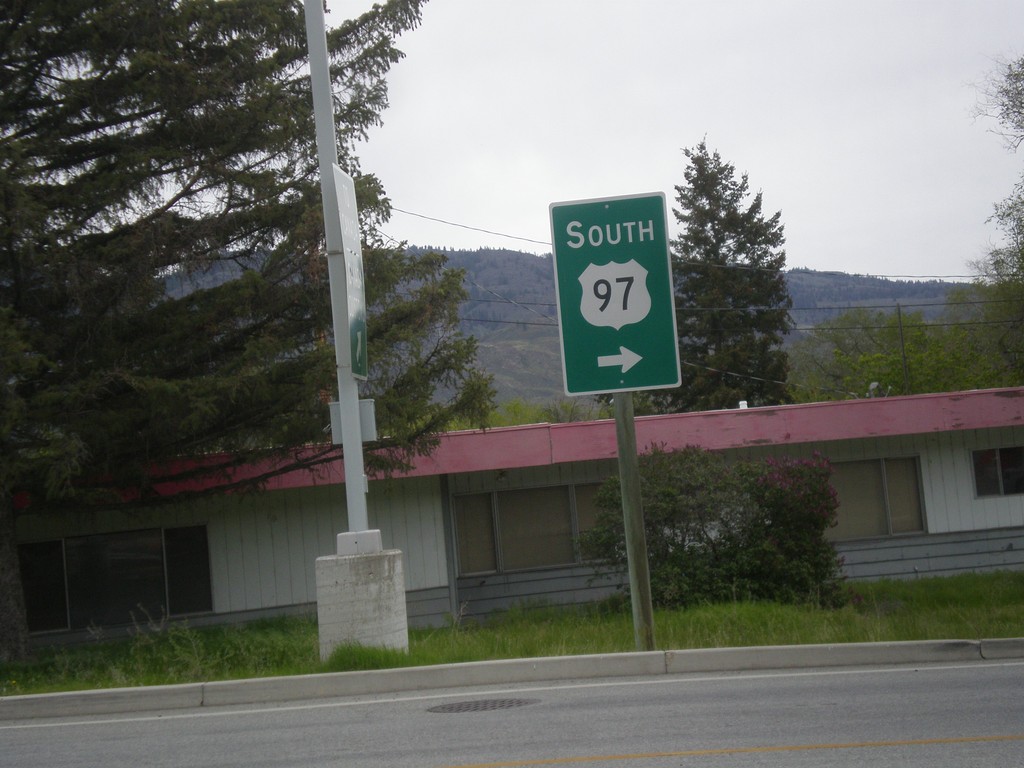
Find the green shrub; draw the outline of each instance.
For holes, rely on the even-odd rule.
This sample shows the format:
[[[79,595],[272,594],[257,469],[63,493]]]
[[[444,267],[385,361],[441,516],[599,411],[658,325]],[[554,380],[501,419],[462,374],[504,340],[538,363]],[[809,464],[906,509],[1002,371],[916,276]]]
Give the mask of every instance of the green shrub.
[[[660,608],[741,600],[766,600],[836,606],[845,600],[839,561],[824,532],[835,523],[837,501],[829,482],[831,471],[827,462],[819,458],[804,461],[788,460],[728,465],[721,456],[693,446],[672,453],[657,449],[640,458],[640,479],[653,602]],[[600,510],[596,527],[583,536],[585,552],[615,568],[624,568],[627,563],[618,479],[613,477],[602,487],[597,500]]]
[[[809,460],[769,460],[763,463],[742,465],[739,470],[747,479],[746,484],[759,512],[752,520],[742,551],[736,553],[738,557],[748,553],[752,555],[745,571],[751,597],[787,603],[809,602],[828,607],[837,607],[846,601],[847,593],[842,584],[841,561],[825,535],[827,530],[835,525],[838,502],[835,491],[830,484],[831,465],[818,456]]]

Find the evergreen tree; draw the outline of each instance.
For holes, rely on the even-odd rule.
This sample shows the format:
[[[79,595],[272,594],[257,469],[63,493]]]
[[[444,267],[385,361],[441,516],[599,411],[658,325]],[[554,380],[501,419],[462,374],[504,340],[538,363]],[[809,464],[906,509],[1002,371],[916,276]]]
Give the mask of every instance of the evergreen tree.
[[[270,472],[337,459],[339,450],[326,444],[327,402],[336,392],[330,308],[302,2],[288,0],[12,0],[0,10],[0,602],[0,661],[24,654],[26,636],[14,536],[15,494],[36,514],[65,504],[86,511],[129,498],[137,503],[161,501],[160,483],[196,475],[177,457],[204,455],[204,473],[227,486],[235,482],[230,469],[271,453]],[[390,0],[329,32],[340,164],[355,176],[363,230],[371,369],[365,394],[376,397],[384,451],[366,463],[392,466],[429,447],[450,418],[482,419],[489,409],[490,383],[473,368],[474,344],[455,329],[462,276],[446,269],[443,258],[386,248],[375,230],[390,212],[380,181],[361,173],[353,149],[387,106],[385,74],[400,55],[393,40],[419,22],[421,0]]]
[[[747,174],[737,177],[734,166],[723,161],[718,152],[710,153],[705,142],[684,151],[689,163],[684,175],[686,184],[676,187],[678,208],[673,212],[683,228],[680,237],[672,242],[672,250],[680,356],[683,367],[682,387],[652,392],[650,399],[657,411],[672,412],[734,408],[743,399],[753,406],[786,402],[787,358],[781,344],[789,323],[788,313],[791,303],[782,270],[785,265],[784,238],[780,212],[765,218],[760,191],[750,200]]]

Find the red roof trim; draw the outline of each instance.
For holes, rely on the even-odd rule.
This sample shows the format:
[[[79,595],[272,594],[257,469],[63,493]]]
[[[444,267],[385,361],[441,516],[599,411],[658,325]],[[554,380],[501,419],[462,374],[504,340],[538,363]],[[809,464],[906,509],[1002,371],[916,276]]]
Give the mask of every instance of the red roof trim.
[[[783,445],[918,434],[1019,425],[1024,424],[1024,388],[869,399],[643,417],[636,418],[637,446],[642,452],[657,444],[672,450],[694,444],[714,451],[764,445]],[[434,464],[426,474],[463,472],[617,458],[617,448],[614,421],[596,421],[447,434],[434,458]],[[550,452],[543,449],[546,441],[550,446]]]
[[[643,417],[636,418],[637,446],[643,452],[658,444],[672,450],[694,444],[715,451],[762,445],[785,445],[932,433],[1024,425],[1024,387],[843,401]],[[415,477],[548,465],[570,462],[617,458],[617,450],[614,420],[557,424],[541,424],[444,434],[433,454],[417,459],[414,468],[398,476]],[[341,464],[332,464],[316,472],[298,471],[276,477],[267,484],[268,489],[294,488],[342,482],[345,476]],[[186,488],[167,486],[162,491],[171,494]]]

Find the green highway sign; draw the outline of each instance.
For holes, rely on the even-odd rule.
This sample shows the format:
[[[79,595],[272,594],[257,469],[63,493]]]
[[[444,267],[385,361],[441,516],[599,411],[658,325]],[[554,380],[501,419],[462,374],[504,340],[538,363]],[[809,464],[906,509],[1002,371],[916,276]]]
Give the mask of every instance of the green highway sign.
[[[564,383],[568,396],[675,387],[681,384],[672,277],[668,246],[665,194],[654,193],[550,204],[550,213]]]

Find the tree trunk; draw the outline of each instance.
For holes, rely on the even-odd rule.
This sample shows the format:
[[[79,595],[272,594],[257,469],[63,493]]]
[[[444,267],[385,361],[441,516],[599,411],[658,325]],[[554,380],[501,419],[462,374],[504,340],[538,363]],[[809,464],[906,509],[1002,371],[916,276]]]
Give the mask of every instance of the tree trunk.
[[[27,622],[15,531],[13,497],[4,489],[0,489],[0,663],[23,660],[27,657],[28,641],[28,633]]]

